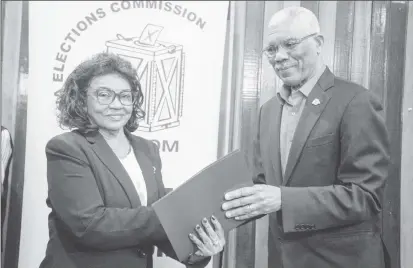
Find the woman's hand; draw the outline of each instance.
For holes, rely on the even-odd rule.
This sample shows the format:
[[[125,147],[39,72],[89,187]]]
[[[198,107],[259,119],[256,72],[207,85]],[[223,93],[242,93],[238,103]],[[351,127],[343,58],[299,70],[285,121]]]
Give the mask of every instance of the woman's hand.
[[[213,227],[205,217],[202,221],[203,227],[198,224],[195,228],[200,238],[199,238],[193,234],[189,234],[189,237],[198,248],[198,249],[195,253],[196,256],[207,257],[215,255],[223,250],[226,242],[225,239],[224,231],[221,225],[216,218],[212,215],[211,220]]]

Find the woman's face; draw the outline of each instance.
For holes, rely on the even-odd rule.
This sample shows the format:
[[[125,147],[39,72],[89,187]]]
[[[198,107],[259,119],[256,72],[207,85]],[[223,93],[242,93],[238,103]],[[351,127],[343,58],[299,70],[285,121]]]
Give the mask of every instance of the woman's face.
[[[116,132],[122,129],[126,124],[130,118],[133,110],[131,87],[127,80],[120,75],[115,73],[100,76],[93,78],[87,91],[87,109],[88,115],[91,121],[98,126],[100,130],[112,132]]]

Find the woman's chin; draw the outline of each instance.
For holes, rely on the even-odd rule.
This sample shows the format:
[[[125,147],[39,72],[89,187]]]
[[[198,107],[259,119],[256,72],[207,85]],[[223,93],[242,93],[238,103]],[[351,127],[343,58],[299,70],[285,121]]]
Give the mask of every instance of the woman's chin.
[[[111,132],[117,132],[123,129],[124,128],[124,124],[108,124],[104,126],[101,126],[100,128],[101,130]]]

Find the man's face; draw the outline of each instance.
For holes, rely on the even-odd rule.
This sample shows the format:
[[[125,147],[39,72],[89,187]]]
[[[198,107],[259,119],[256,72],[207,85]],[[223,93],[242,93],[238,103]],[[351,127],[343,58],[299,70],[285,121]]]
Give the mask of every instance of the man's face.
[[[299,85],[313,76],[317,66],[320,49],[323,41],[322,36],[314,35],[304,39],[300,43],[300,39],[308,36],[314,33],[304,29],[302,26],[289,22],[283,22],[270,30],[269,41],[267,48],[274,48],[272,55],[267,54],[270,63],[278,76],[286,85],[295,86]]]

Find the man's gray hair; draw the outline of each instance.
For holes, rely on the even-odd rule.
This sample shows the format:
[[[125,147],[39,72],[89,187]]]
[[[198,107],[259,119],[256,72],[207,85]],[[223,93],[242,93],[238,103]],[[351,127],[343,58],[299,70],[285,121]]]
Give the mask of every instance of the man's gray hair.
[[[277,12],[272,16],[268,25],[270,29],[270,35],[272,31],[271,29],[275,29],[281,23],[285,23],[286,21],[290,22],[300,28],[305,29],[306,32],[309,32],[306,34],[320,33],[320,28],[318,20],[314,13],[308,9],[302,7],[296,6],[291,6],[293,7],[288,7],[281,10]]]

